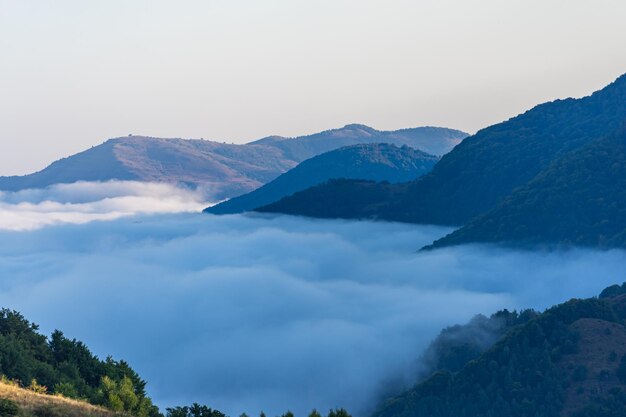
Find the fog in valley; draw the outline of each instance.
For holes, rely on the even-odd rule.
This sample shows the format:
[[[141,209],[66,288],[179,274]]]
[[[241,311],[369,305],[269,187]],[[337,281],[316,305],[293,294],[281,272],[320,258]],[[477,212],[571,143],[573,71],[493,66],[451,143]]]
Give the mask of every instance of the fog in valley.
[[[301,417],[315,407],[323,412],[332,407],[344,407],[359,417],[371,409],[382,391],[414,382],[420,353],[444,326],[466,322],[477,313],[489,314],[499,309],[544,308],[571,298],[594,296],[604,287],[624,280],[626,253],[619,251],[595,252],[581,249],[561,252],[529,252],[482,246],[460,247],[430,252],[416,251],[452,230],[448,228],[376,222],[327,221],[280,216],[217,216],[198,214],[204,201],[197,194],[159,184],[84,184],[0,195],[0,305],[18,310],[48,333],[59,327],[68,337],[82,340],[99,355],[125,359],[148,381],[148,392],[161,407],[200,402],[235,416],[243,412],[255,416],[263,409],[270,417],[291,410]]]

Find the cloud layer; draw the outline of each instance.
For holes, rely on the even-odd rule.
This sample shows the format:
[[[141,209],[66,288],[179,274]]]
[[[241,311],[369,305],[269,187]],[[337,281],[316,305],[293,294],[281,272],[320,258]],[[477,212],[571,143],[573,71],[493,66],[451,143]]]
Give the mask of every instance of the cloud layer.
[[[243,411],[255,416],[263,409],[270,417],[290,409],[302,416],[314,407],[322,410],[342,406],[357,414],[365,413],[379,394],[391,385],[411,383],[416,370],[416,358],[443,326],[468,321],[475,313],[490,313],[501,308],[545,307],[569,298],[594,295],[604,287],[619,281],[626,266],[626,253],[617,251],[599,253],[579,250],[560,253],[513,252],[491,247],[463,247],[416,254],[415,249],[450,231],[443,228],[382,223],[308,220],[286,217],[216,216],[189,214],[136,215],[105,222],[59,225],[27,231],[0,231],[0,305],[18,309],[48,332],[56,328],[87,343],[98,354],[127,359],[149,383],[148,391],[161,406],[181,405],[196,401],[237,416]],[[71,197],[33,192],[19,201],[41,206],[45,201],[73,201],[73,205],[105,202],[106,198],[93,198],[99,192],[114,199],[126,197],[94,188]],[[169,195],[144,193],[141,197],[157,201]],[[45,210],[37,220],[39,225],[48,223]],[[5,204],[17,204],[5,196]]]
[[[126,216],[142,213],[160,213],[197,212],[208,205],[200,192],[183,189],[161,183],[147,183],[131,181],[111,181],[107,182],[79,182],[71,184],[56,184],[44,189],[30,189],[14,192],[0,192],[0,230],[32,230],[55,224],[82,224],[98,220],[111,220]]]

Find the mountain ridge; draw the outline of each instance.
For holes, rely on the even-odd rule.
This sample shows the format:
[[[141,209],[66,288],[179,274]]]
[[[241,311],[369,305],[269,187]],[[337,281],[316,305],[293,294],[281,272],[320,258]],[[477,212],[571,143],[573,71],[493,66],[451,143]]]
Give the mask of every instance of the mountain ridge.
[[[199,139],[161,138],[142,136],[132,136],[113,138],[84,151],[56,161],[39,171],[23,176],[0,177],[0,190],[15,191],[27,188],[42,188],[53,184],[84,181],[129,180],[168,182],[186,185],[194,188],[201,187],[216,201],[246,193],[272,180],[304,160],[330,149],[360,143],[381,142],[401,144],[431,144],[436,148],[450,149],[462,140],[467,134],[455,130],[443,128],[416,128],[407,133],[401,133],[378,131],[372,128],[364,134],[362,128],[355,129],[353,124],[343,128],[330,130],[317,134],[289,139],[275,140],[261,139],[262,143],[253,143],[237,145]]]
[[[369,199],[368,206],[357,207],[349,214],[341,205],[350,206],[346,192],[348,183],[341,183],[341,192],[333,190],[334,183],[299,193],[289,198],[266,207],[262,211],[318,217],[366,218],[415,223],[461,226],[494,207],[517,188],[526,184],[561,157],[617,130],[626,121],[626,74],[602,89],[580,99],[562,99],[538,105],[527,111],[504,122],[488,127],[467,138],[449,153],[443,156],[430,173],[413,182],[396,186],[394,192],[385,185],[380,185],[387,191],[375,192],[371,184],[366,185],[370,194],[384,196],[392,193],[395,198],[384,200]],[[329,197],[333,204],[317,213],[310,207],[314,199],[322,195]],[[353,181],[356,190],[364,183]]]
[[[230,214],[248,211],[270,204],[294,193],[335,178],[347,178],[380,181],[387,181],[393,183],[408,181],[430,171],[439,158],[421,151],[406,146],[398,147],[394,144],[363,144],[347,146],[321,154],[304,161],[292,169],[281,175],[272,181],[249,193],[242,195],[205,209],[206,213],[221,214]]]
[[[570,246],[575,245],[601,248],[626,247],[626,159],[626,128],[618,133],[597,140],[556,161],[547,169],[526,185],[516,190],[496,207],[445,237],[436,241],[428,249],[472,242],[532,246]]]

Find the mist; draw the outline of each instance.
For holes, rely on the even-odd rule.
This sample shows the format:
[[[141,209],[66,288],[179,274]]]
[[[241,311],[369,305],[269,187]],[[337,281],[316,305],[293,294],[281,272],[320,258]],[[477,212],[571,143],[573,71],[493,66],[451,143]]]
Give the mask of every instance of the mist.
[[[443,327],[469,321],[475,314],[491,314],[499,309],[544,308],[571,298],[594,296],[606,286],[623,281],[626,259],[624,251],[527,252],[484,246],[465,246],[418,254],[417,249],[450,232],[448,228],[388,223],[314,220],[282,216],[216,216],[193,213],[148,214],[138,204],[126,217],[86,222],[59,222],[54,211],[38,210],[30,217],[38,226],[0,229],[0,305],[20,311],[48,334],[58,327],[69,337],[84,341],[96,354],[128,360],[148,383],[147,391],[161,408],[199,402],[237,417],[242,411],[254,416],[263,409],[270,417],[291,410],[301,417],[315,407],[322,411],[341,406],[360,417],[373,408],[379,392],[387,392],[390,381],[410,384],[416,378],[416,360]],[[168,195],[153,190],[112,192],[93,184],[70,198],[55,189],[2,196],[1,217],[11,215],[7,208],[29,204],[40,208],[49,201],[77,206],[140,195],[144,202],[160,201]],[[189,208],[198,202],[192,198]]]
[[[196,212],[210,204],[200,190],[185,189],[162,183],[149,183],[133,181],[114,181],[103,182],[78,182],[70,184],[55,184],[43,189],[29,189],[13,192],[0,191],[0,230],[32,230],[56,224],[81,224],[99,220],[110,220],[142,213],[163,213]]]

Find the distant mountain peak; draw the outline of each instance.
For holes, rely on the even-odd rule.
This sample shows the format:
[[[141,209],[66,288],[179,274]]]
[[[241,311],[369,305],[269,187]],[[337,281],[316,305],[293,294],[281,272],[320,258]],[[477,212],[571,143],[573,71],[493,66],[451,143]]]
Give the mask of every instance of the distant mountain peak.
[[[286,137],[277,135],[271,135],[248,143],[248,145],[256,145],[267,144],[271,144],[291,139]]]
[[[352,127],[330,130],[302,137],[288,138],[280,136],[270,136],[245,145],[238,145],[231,142],[176,138],[161,138],[144,135],[127,135],[109,139],[82,152],[57,161],[40,171],[29,175],[10,177],[0,177],[0,190],[14,191],[29,188],[40,188],[55,184],[83,181],[132,180],[150,182],[167,182],[202,188],[215,201],[247,193],[274,179],[303,161],[317,155],[346,146],[364,143],[381,142],[410,146],[432,154],[440,155],[449,151],[468,135],[460,133],[451,136],[449,129],[430,130],[417,134],[410,132],[380,132],[363,125],[347,125]]]
[[[366,125],[362,124],[352,123],[353,124],[348,124],[346,125],[342,128],[336,130],[361,130],[371,132],[379,132],[378,130]]]

